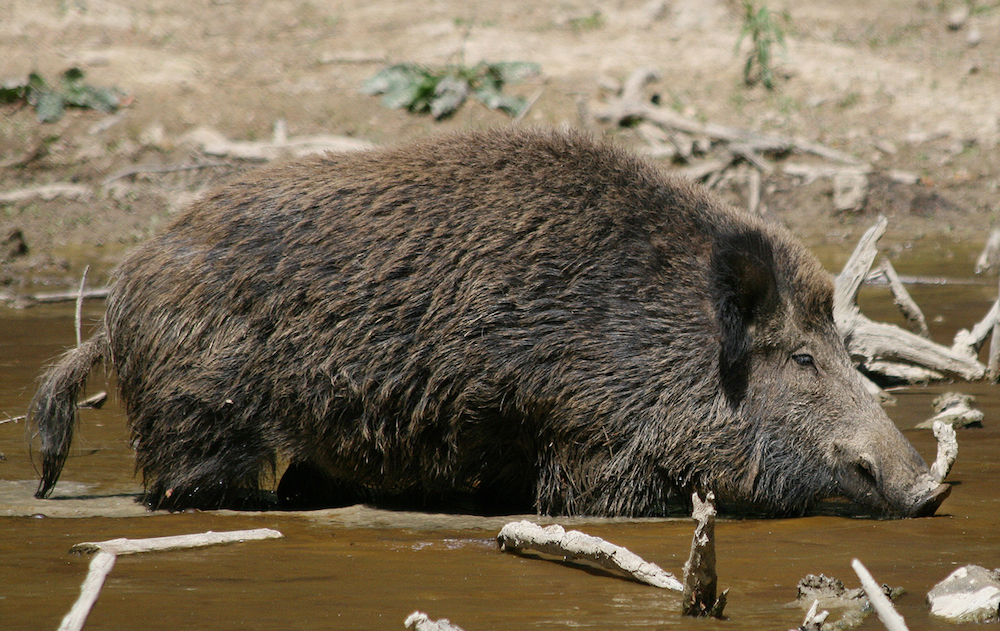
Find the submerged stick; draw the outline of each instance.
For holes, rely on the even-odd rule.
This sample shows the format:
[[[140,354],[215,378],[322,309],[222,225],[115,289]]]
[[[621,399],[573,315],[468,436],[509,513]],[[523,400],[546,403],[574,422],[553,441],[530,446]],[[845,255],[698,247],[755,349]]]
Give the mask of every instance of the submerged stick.
[[[121,538],[100,542],[85,542],[74,545],[69,552],[79,554],[103,551],[118,555],[191,548],[228,543],[278,538],[282,538],[283,534],[277,530],[262,528],[261,529],[220,532],[208,532],[196,534],[140,539]]]
[[[627,549],[578,531],[565,531],[560,525],[552,525],[544,528],[528,521],[506,523],[497,537],[501,550],[519,554],[534,554],[572,564],[588,565],[653,586],[682,592],[683,586],[673,575],[655,564],[647,562]]]
[[[100,550],[91,561],[88,573],[81,587],[81,593],[69,612],[63,619],[59,627],[59,631],[78,631],[82,629],[88,615],[99,595],[105,579],[115,565],[116,555]]]
[[[697,523],[692,542],[690,555],[684,566],[684,577],[682,607],[682,614],[686,616],[721,618],[725,607],[728,589],[716,598],[718,582],[715,565],[714,521],[716,513],[714,493],[709,491],[703,501],[697,492],[693,493],[693,508],[692,517]]]
[[[908,631],[905,621],[900,614],[896,611],[891,602],[862,563],[857,559],[852,559],[852,566],[859,577],[863,588],[872,607],[888,631]]]

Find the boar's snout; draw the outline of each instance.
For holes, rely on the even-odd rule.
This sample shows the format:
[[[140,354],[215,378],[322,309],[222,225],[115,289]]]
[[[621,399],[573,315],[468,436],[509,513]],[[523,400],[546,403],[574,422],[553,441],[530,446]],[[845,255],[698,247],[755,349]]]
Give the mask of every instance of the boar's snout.
[[[839,486],[845,497],[858,503],[876,514],[889,517],[921,517],[933,515],[951,491],[951,487],[933,478],[925,462],[900,434],[901,441],[905,443],[904,457],[897,451],[895,457],[878,459],[871,450],[858,451],[843,443],[835,443],[835,450],[842,462]],[[903,445],[894,445],[897,449]]]
[[[940,484],[915,504],[910,512],[909,516],[914,517],[924,517],[933,515],[941,504],[949,495],[951,491],[951,486],[947,484]]]

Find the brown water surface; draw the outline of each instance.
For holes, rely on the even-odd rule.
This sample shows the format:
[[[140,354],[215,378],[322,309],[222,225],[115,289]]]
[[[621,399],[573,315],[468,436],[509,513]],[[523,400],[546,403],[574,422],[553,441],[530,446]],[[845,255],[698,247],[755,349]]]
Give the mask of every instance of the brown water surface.
[[[958,566],[971,563],[1000,568],[1000,399],[997,386],[959,383],[894,391],[898,403],[886,410],[928,462],[936,455],[931,432],[910,429],[932,414],[931,399],[946,390],[974,393],[986,418],[983,428],[959,431],[960,456],[949,478],[954,490],[936,517],[893,521],[822,517],[776,520],[721,521],[716,527],[720,584],[730,589],[727,621],[681,619],[679,594],[552,563],[499,553],[493,538],[508,519],[384,511],[361,507],[306,513],[243,514],[226,512],[147,514],[132,499],[139,489],[122,414],[113,397],[103,411],[86,411],[54,500],[32,500],[36,481],[22,421],[0,424],[0,608],[0,629],[55,629],[77,596],[89,559],[67,553],[76,542],[262,527],[282,530],[285,539],[186,551],[120,557],[87,623],[86,629],[402,629],[405,617],[418,608],[436,619],[445,616],[468,631],[541,628],[781,630],[798,626],[804,612],[786,605],[796,598],[796,583],[807,573],[825,573],[857,587],[850,560],[859,557],[879,581],[908,590],[897,605],[912,630],[955,628],[930,616],[923,600],[928,589]],[[0,311],[0,418],[24,413],[42,367],[73,342],[72,306]],[[689,520],[540,520],[563,523],[621,544],[679,576],[694,529]],[[983,316],[996,295],[995,278],[983,285],[921,286],[912,291],[931,321],[935,340],[945,341]],[[971,275],[968,252],[960,252],[955,268],[945,270],[916,256],[896,262],[901,274]],[[864,310],[875,319],[896,319],[886,290],[867,287],[863,297]],[[105,388],[100,371],[91,378],[90,393]],[[88,320],[101,316],[102,303],[87,305]],[[860,628],[882,628],[871,617]]]

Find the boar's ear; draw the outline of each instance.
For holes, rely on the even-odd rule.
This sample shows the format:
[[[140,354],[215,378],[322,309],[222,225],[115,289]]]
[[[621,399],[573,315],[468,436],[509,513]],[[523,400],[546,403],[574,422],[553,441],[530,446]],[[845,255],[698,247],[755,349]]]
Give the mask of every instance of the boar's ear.
[[[769,239],[757,229],[741,227],[734,230],[724,231],[716,237],[713,247],[711,277],[715,311],[720,330],[720,376],[724,389],[733,400],[741,398],[747,384],[752,346],[751,326],[766,321],[778,308],[778,292],[773,251]]]

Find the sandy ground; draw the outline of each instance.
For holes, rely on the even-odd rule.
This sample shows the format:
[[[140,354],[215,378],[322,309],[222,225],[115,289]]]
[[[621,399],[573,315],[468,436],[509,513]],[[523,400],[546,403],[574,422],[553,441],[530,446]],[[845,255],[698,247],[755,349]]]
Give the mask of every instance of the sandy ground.
[[[741,71],[749,41],[736,52],[743,10],[735,1],[712,0],[527,2],[234,0],[8,0],[0,24],[0,77],[22,79],[34,70],[53,80],[68,67],[81,67],[90,83],[118,88],[128,95],[129,105],[113,116],[89,110],[70,110],[58,123],[39,124],[31,107],[4,106],[0,111],[0,195],[28,191],[0,203],[0,239],[19,229],[29,250],[24,255],[8,244],[0,253],[0,281],[14,294],[40,284],[71,286],[83,263],[95,265],[91,282],[98,285],[127,248],[162,228],[191,198],[261,162],[206,155],[201,142],[209,132],[237,141],[266,141],[280,119],[291,137],[331,134],[382,144],[454,129],[509,123],[508,117],[470,101],[454,117],[442,122],[383,107],[378,98],[360,95],[360,84],[389,63],[412,62],[435,65],[527,60],[541,65],[541,75],[509,89],[527,97],[539,95],[522,124],[586,126],[641,149],[645,143],[640,130],[596,123],[593,116],[614,95],[613,88],[639,67],[658,68],[661,79],[647,88],[646,96],[693,119],[817,142],[851,155],[875,168],[864,205],[856,212],[835,211],[829,176],[805,183],[782,170],[790,162],[829,166],[829,162],[795,154],[771,158],[761,189],[765,212],[813,244],[842,243],[846,251],[878,212],[890,215],[890,231],[885,242],[899,245],[941,235],[979,245],[999,218],[1000,5],[987,2],[887,0],[768,2],[773,10],[788,9],[787,50],[781,54],[777,90],[743,86]],[[747,200],[747,166],[719,183],[720,192],[736,204]],[[969,15],[950,27],[950,13],[970,5]],[[918,179],[901,184],[888,176],[897,170]],[[665,160],[664,169],[688,166]]]

